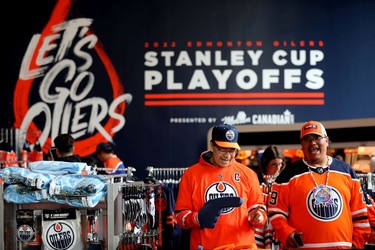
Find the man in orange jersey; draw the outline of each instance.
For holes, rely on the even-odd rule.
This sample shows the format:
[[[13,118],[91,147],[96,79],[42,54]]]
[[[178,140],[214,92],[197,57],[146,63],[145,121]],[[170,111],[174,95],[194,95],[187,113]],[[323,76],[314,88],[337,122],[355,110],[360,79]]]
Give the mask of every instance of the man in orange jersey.
[[[277,238],[288,248],[297,248],[303,245],[303,249],[346,249],[355,248],[362,249],[367,241],[370,233],[370,226],[367,214],[367,209],[361,185],[354,170],[346,162],[327,156],[327,151],[330,141],[324,126],[318,121],[309,121],[302,125],[300,133],[301,144],[304,158],[289,165],[280,173],[273,185],[268,205],[268,214]]]
[[[125,166],[123,162],[114,152],[114,147],[112,143],[108,142],[98,143],[96,150],[96,153],[98,158],[103,164],[106,169],[106,174],[125,174]]]
[[[225,246],[229,246],[256,249],[253,227],[262,227],[266,221],[266,209],[257,175],[253,170],[235,160],[236,155],[240,147],[237,142],[238,138],[238,132],[236,128],[230,125],[223,124],[213,127],[209,151],[203,152],[200,156],[199,162],[188,168],[184,173],[179,184],[179,190],[175,208],[175,212],[178,225],[183,229],[191,229],[190,236],[190,249],[213,249]]]

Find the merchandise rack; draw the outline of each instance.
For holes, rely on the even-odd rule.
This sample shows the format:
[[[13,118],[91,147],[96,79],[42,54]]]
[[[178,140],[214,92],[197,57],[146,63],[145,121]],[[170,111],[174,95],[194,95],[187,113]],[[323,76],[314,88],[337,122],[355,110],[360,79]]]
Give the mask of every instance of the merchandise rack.
[[[111,182],[107,186],[107,196],[99,202],[96,206],[92,208],[78,207],[50,202],[33,203],[21,204],[9,203],[3,200],[4,189],[4,185],[0,183],[0,221],[4,222],[0,224],[0,249],[15,250],[21,249],[17,242],[16,213],[16,209],[30,209],[34,210],[53,209],[65,209],[74,208],[78,210],[81,217],[81,222],[82,238],[84,243],[87,241],[85,233],[87,232],[87,222],[86,218],[87,210],[101,210],[101,216],[103,227],[103,239],[102,244],[104,249],[108,250],[112,250],[117,248],[124,233],[124,225],[122,209],[123,197],[122,189],[126,185],[148,185],[141,182],[132,182],[128,183],[122,182]]]

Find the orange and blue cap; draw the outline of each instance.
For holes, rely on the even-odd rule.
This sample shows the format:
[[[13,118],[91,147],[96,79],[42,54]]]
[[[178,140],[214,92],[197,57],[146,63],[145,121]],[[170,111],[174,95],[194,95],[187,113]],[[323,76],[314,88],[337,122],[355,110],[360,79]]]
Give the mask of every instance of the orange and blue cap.
[[[320,122],[314,121],[310,121],[305,123],[304,123],[301,128],[300,135],[300,139],[301,139],[306,135],[311,134],[315,134],[323,137],[327,137],[327,133],[324,127]]]

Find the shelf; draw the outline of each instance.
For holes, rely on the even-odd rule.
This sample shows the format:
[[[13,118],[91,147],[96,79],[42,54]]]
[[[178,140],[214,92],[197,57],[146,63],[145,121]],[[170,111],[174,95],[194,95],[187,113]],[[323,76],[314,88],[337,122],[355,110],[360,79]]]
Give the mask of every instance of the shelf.
[[[117,183],[109,183],[107,187],[107,196],[103,199],[93,208],[77,207],[61,204],[49,202],[35,203],[21,204],[9,203],[0,198],[0,221],[5,222],[0,224],[0,249],[6,249],[8,250],[17,249],[18,242],[17,244],[16,211],[18,209],[23,209],[42,210],[46,209],[50,210],[59,209],[65,209],[74,208],[78,210],[81,217],[81,225],[82,235],[83,242],[86,242],[87,222],[86,215],[88,210],[97,210],[101,209],[101,214],[103,239],[104,249],[114,249],[118,246],[120,237],[122,233],[122,198],[121,187],[125,184],[121,182]],[[3,198],[4,185],[0,185],[0,194]]]

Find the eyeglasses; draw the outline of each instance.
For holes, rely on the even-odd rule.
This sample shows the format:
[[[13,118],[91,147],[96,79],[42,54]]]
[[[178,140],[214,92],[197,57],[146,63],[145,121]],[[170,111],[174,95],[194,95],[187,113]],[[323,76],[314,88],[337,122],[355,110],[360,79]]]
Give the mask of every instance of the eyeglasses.
[[[323,139],[324,138],[326,138],[326,136],[313,135],[310,135],[303,137],[301,140],[302,143],[308,143],[313,142],[311,141],[317,142]]]
[[[274,168],[283,167],[284,166],[284,162],[279,162],[281,163],[273,163],[269,165]]]
[[[225,154],[229,153],[232,156],[236,155],[237,151],[237,149],[233,148],[223,148],[215,144],[215,146],[221,154]]]

